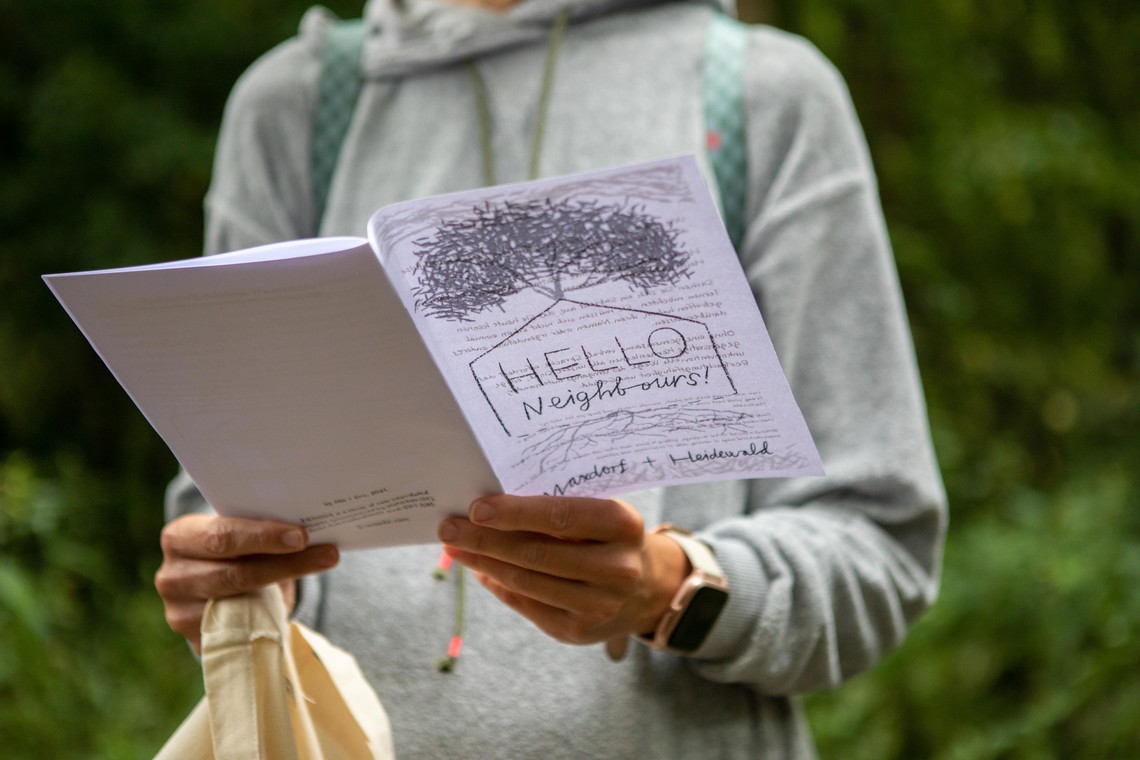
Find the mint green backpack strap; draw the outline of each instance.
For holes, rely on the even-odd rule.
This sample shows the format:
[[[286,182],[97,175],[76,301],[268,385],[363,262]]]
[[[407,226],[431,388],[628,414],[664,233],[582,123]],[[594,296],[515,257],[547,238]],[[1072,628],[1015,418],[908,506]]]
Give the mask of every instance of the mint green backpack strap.
[[[314,234],[318,234],[327,203],[332,177],[336,167],[341,147],[353,114],[361,86],[360,57],[366,30],[363,19],[336,22],[328,28],[324,39],[317,102],[314,116],[311,149],[311,178],[314,215]]]
[[[707,139],[708,158],[718,186],[725,225],[734,246],[739,250],[744,234],[747,197],[748,173],[746,135],[746,116],[743,95],[743,75],[748,39],[748,26],[722,13],[717,13],[711,19],[706,38],[702,90],[703,107]]]

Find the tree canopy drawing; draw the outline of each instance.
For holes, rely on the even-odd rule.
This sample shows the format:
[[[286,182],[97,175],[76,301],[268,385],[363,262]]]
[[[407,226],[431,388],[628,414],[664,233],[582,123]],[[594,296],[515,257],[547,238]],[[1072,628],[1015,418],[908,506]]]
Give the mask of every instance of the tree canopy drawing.
[[[619,280],[641,290],[675,284],[689,273],[690,254],[680,241],[680,232],[672,223],[646,212],[642,205],[548,198],[543,200],[487,202],[472,209],[472,213],[440,222],[433,235],[415,240],[416,306],[429,316],[456,322],[471,321],[471,316],[493,308],[501,308],[508,297],[530,289],[557,301],[567,293]]]

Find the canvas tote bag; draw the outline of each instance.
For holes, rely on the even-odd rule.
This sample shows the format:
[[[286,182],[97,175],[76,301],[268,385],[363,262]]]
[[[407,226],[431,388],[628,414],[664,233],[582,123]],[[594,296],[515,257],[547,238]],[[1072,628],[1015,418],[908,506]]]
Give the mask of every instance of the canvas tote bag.
[[[280,589],[275,584],[259,593],[211,601],[206,607],[202,625],[202,664],[206,695],[159,752],[155,760],[390,760],[394,758],[389,720],[377,696],[363,676],[354,658],[314,631],[296,622],[289,622]]]

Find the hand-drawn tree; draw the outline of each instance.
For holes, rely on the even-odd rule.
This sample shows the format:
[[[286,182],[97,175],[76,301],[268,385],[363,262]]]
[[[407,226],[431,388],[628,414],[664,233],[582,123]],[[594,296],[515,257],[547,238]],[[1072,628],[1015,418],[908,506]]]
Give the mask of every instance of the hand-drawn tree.
[[[470,321],[470,316],[492,308],[501,308],[508,297],[530,288],[556,301],[567,293],[604,283],[622,281],[642,290],[674,284],[688,275],[690,255],[679,240],[680,233],[673,224],[646,212],[636,204],[609,204],[571,199],[489,202],[473,208],[471,215],[441,221],[433,236],[415,240],[416,306],[429,316],[455,321]]]

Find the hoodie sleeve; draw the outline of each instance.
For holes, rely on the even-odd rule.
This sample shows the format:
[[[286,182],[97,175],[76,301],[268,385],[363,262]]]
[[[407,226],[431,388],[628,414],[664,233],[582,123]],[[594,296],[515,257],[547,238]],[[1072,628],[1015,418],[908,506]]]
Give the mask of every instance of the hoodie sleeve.
[[[935,599],[946,520],[946,502],[931,443],[923,396],[901,293],[866,146],[843,81],[821,55],[803,41],[768,29],[754,32],[745,77],[745,97],[749,110],[750,210],[742,260],[794,394],[804,412],[823,459],[826,477],[751,481],[744,515],[708,526],[701,537],[712,545],[728,576],[733,594],[730,604],[691,665],[708,680],[751,684],[762,693],[784,695],[831,687],[868,668],[901,642],[908,628]]]

